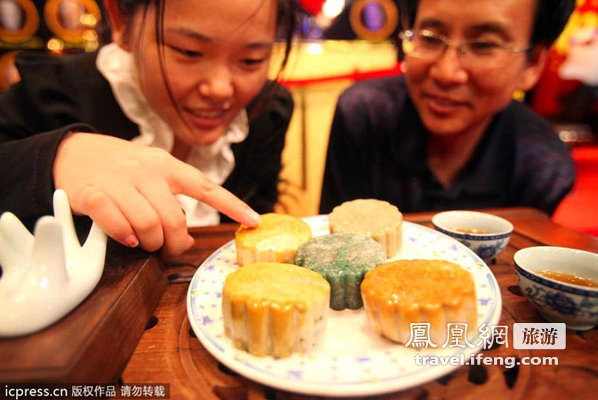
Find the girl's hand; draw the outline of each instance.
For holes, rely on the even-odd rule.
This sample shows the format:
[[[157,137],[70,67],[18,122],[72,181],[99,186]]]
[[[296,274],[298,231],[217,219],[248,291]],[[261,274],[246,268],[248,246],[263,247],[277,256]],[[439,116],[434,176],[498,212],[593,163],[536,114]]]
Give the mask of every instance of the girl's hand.
[[[74,213],[90,216],[110,237],[123,244],[132,247],[139,245],[150,252],[163,247],[166,255],[173,256],[182,253],[193,244],[193,239],[188,233],[184,214],[174,194],[185,194],[208,204],[241,223],[252,226],[259,222],[260,216],[246,204],[224,188],[214,183],[197,169],[177,159],[164,150],[145,146],[110,136],[85,133],[73,133],[62,141],[58,148],[53,170],[55,187],[65,189]]]

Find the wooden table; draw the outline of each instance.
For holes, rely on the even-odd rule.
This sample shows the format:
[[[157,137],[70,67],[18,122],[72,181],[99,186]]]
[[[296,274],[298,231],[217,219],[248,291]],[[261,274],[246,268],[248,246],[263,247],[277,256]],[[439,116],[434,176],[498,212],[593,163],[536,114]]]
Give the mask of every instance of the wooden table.
[[[169,284],[154,314],[156,324],[145,332],[122,374],[123,383],[157,382],[169,383],[171,399],[314,399],[318,397],[300,395],[266,387],[242,377],[218,363],[202,346],[194,335],[187,318],[186,297],[188,286],[197,266],[217,248],[233,238],[236,224],[194,229],[195,246],[182,256],[166,264]],[[583,332],[567,331],[567,348],[563,350],[516,350],[511,347],[499,346],[483,352],[488,356],[515,356],[520,359],[526,356],[558,356],[559,366],[521,366],[508,369],[503,366],[463,366],[443,377],[405,391],[372,397],[378,399],[473,398],[477,399],[500,398],[518,399],[523,398],[591,398],[598,390],[598,329]],[[598,238],[555,225],[544,213],[529,208],[487,210],[511,221],[515,229],[508,246],[490,266],[500,286],[503,302],[500,324],[512,327],[514,322],[544,322],[532,306],[522,295],[517,285],[513,264],[513,253],[522,248],[539,245],[565,246],[598,252]],[[430,226],[433,213],[405,214],[405,220]]]

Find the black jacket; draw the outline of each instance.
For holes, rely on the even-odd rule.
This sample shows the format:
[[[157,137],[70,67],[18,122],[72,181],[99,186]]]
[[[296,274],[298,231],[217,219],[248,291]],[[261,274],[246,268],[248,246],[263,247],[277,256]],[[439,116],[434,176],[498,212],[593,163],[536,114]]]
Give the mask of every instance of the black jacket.
[[[0,212],[10,211],[16,214],[30,230],[39,216],[53,214],[51,204],[54,188],[52,169],[58,145],[66,133],[72,130],[103,133],[129,140],[140,134],[138,126],[127,118],[120,108],[108,83],[95,67],[96,52],[58,57],[31,53],[21,55],[17,59],[17,64],[22,80],[0,95]],[[260,213],[271,212],[278,196],[277,186],[285,135],[293,109],[292,98],[286,89],[270,81],[248,108],[250,119],[250,131],[245,141],[231,145],[235,158],[235,167],[223,186],[239,197]],[[258,107],[261,113],[252,120],[252,112]],[[229,221],[228,217],[222,216],[222,221]]]
[[[426,152],[427,133],[408,94],[404,75],[360,81],[349,88],[339,98],[331,130],[321,198],[320,213],[328,213],[342,202],[358,198],[377,198],[394,204],[403,212],[413,212],[522,206],[536,207],[551,215],[559,203],[572,187],[575,180],[575,168],[569,149],[558,137],[554,129],[547,121],[533,113],[525,104],[513,101],[494,118],[464,169],[449,187],[444,187],[438,180],[427,163]]]

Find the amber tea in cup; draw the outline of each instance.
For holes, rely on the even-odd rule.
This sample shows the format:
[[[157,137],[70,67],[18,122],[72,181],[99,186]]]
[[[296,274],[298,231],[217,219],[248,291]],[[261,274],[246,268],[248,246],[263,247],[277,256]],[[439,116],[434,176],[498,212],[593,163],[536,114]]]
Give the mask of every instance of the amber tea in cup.
[[[490,231],[474,228],[456,228],[455,230],[458,232],[474,234],[487,234],[491,233]]]
[[[580,286],[591,287],[598,287],[598,281],[593,279],[584,277],[576,274],[558,271],[559,270],[544,270],[537,272],[541,275],[547,278],[566,283]]]

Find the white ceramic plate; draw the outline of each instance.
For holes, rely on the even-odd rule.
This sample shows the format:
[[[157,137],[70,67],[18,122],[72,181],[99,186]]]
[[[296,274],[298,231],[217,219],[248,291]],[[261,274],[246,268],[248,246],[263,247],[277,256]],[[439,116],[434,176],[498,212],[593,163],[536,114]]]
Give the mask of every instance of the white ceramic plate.
[[[245,351],[234,348],[232,342],[224,333],[221,308],[221,290],[226,276],[237,268],[234,241],[230,241],[212,254],[197,270],[191,282],[187,297],[187,310],[191,326],[202,344],[213,356],[229,368],[248,378],[272,387],[301,394],[345,397],[371,395],[397,391],[425,383],[456,369],[460,365],[416,365],[415,356],[456,356],[468,361],[471,354],[480,350],[481,346],[463,348],[447,346],[416,350],[384,339],[370,327],[364,310],[329,311],[325,335],[318,347],[308,354],[294,354],[287,358],[255,357]],[[395,258],[416,259],[443,259],[457,263],[473,274],[478,302],[478,327],[467,327],[474,335],[470,342],[474,344],[480,341],[477,329],[482,323],[491,326],[498,324],[502,303],[499,287],[494,276],[486,264],[468,248],[451,238],[431,229],[413,223],[403,222],[403,248]],[[328,219],[326,215],[305,218],[315,236],[328,233]]]

